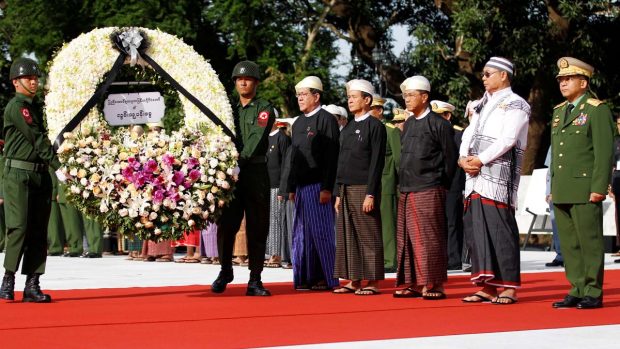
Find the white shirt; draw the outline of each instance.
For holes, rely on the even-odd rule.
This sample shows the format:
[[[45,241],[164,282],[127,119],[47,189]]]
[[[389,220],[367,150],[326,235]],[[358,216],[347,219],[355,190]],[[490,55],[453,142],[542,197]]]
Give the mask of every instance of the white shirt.
[[[411,113],[411,115],[415,117],[416,120],[420,120],[427,116],[430,112],[431,111],[430,108],[427,107],[426,110],[419,116],[414,115],[416,114]]]
[[[480,101],[488,100],[480,112],[476,112],[472,115],[470,126],[465,129],[459,153],[463,157],[470,155],[478,156],[483,165],[479,174],[474,177],[467,175],[465,193],[466,197],[474,191],[487,198],[502,202],[508,203],[507,191],[510,182],[512,186],[512,193],[511,204],[516,207],[516,198],[523,154],[526,149],[530,108],[526,101],[508,87],[492,94],[486,93]],[[510,161],[507,154],[516,144],[515,151],[516,159]],[[516,173],[511,180],[509,176],[512,161]]]
[[[354,117],[354,121],[359,122],[364,121],[366,119],[370,116],[370,112],[368,112],[363,115],[358,117],[356,116]]]
[[[307,117],[309,117],[315,115],[322,107],[320,104],[317,108],[310,112],[306,114],[303,114]]]

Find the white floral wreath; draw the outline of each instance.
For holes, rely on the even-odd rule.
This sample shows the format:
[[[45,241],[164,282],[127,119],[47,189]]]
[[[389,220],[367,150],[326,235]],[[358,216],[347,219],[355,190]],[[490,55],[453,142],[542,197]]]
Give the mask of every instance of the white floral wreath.
[[[128,128],[112,134],[100,110],[93,108],[75,131],[63,134],[65,140],[58,150],[60,160],[71,177],[67,184],[67,198],[85,213],[96,218],[106,226],[113,227],[128,236],[161,241],[179,238],[183,231],[205,226],[208,221],[215,221],[223,208],[232,198],[232,189],[238,173],[236,166],[238,154],[231,139],[190,101],[179,93],[185,115],[184,124],[180,130],[169,135],[162,132],[145,135],[130,134]],[[45,102],[45,111],[50,139],[54,140],[67,124],[89,100],[120,54],[110,39],[112,33],[119,32],[119,28],[101,28],[82,35],[62,47],[50,65]],[[232,110],[223,86],[208,62],[178,38],[160,31],[137,28],[148,37],[149,45],[144,53],[148,55],[193,96],[203,103],[229,127],[233,126]]]
[[[54,140],[62,129],[76,114],[93,94],[107,72],[111,69],[119,53],[109,38],[112,33],[119,30],[116,26],[94,30],[81,35],[62,47],[51,63],[47,83],[47,93],[45,99],[45,111],[50,139]],[[147,34],[150,45],[145,52],[153,59],[188,91],[205,104],[232,130],[234,124],[231,107],[224,88],[210,64],[191,47],[175,36],[156,30],[137,28]],[[212,123],[197,107],[179,93],[179,98],[183,106],[185,117],[185,127],[195,131],[200,123]],[[101,112],[94,107],[85,120],[87,124],[92,123],[101,118]],[[213,127],[214,132],[220,128]]]

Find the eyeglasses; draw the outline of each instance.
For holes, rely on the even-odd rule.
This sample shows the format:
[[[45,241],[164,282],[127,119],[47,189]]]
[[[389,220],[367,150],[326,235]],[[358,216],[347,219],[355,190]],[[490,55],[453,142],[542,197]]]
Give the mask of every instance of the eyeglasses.
[[[403,93],[403,98],[411,98],[418,97],[422,95],[421,93]]]
[[[313,95],[313,93],[309,92],[299,92],[301,93],[297,93],[296,96],[298,98],[305,98],[311,95]]]
[[[556,79],[558,83],[575,81],[584,80],[586,79],[576,76],[561,76]]]
[[[488,78],[492,75],[499,72],[499,71],[488,72],[487,70],[487,72],[483,72],[481,75],[481,78],[486,78],[484,77]]]

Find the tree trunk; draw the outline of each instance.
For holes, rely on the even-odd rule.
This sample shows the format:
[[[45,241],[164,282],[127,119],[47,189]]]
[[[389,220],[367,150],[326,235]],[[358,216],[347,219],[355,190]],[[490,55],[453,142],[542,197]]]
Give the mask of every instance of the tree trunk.
[[[530,175],[545,156],[549,142],[545,134],[547,121],[545,105],[546,100],[544,90],[540,82],[541,74],[538,74],[535,78],[534,83],[530,91],[528,98],[528,102],[531,107],[531,115],[529,120],[528,139],[527,147],[522,166],[522,175]]]

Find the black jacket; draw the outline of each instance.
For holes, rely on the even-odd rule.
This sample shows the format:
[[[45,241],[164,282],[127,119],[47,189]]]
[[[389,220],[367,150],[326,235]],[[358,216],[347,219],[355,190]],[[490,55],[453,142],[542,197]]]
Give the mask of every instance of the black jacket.
[[[437,114],[431,111],[427,116],[418,121],[413,115],[405,123],[401,140],[402,146],[400,169],[400,192],[416,192],[439,186],[449,189],[457,166],[458,154],[454,140],[454,134],[452,126],[449,122]]]

